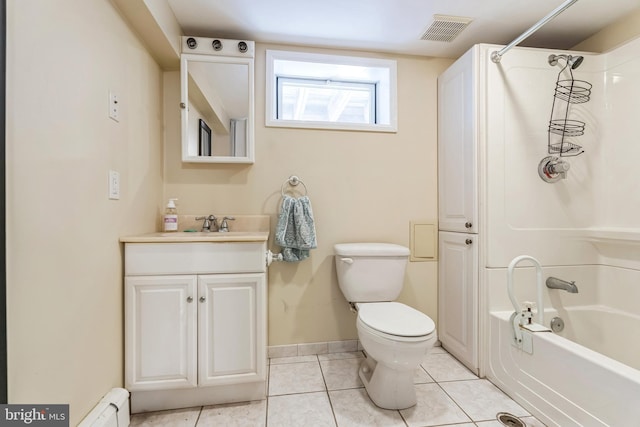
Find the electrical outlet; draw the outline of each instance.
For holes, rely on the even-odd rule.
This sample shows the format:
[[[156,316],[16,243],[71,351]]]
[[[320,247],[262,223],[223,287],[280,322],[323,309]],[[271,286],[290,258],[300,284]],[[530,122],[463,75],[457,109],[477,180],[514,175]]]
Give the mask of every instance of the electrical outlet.
[[[113,91],[109,91],[109,117],[114,120],[114,121],[119,122],[119,97],[117,93]]]
[[[120,177],[119,172],[115,171],[109,171],[109,199],[114,200],[120,200]]]

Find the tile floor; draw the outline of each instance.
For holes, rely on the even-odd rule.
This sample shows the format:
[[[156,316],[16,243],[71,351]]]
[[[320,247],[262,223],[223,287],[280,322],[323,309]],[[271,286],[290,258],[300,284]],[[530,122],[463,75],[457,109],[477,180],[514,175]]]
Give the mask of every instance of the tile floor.
[[[132,415],[131,427],[145,426],[196,427],[212,426],[236,427],[330,427],[418,427],[437,426],[460,427],[503,427],[495,418],[498,412],[508,412],[519,417],[530,427],[544,427],[544,425],[488,381],[477,377],[453,357],[440,347],[436,347],[425,359],[414,378],[418,402],[415,407],[398,411],[380,409],[370,401],[357,374],[359,364],[364,356],[361,352],[335,353],[270,359],[267,400],[235,404],[209,406]]]

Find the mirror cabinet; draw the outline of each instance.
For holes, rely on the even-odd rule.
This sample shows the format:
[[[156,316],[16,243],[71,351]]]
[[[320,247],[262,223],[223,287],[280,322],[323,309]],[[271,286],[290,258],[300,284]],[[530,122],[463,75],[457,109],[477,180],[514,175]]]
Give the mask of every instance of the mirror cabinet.
[[[207,38],[201,37],[183,37],[180,67],[181,91],[181,120],[182,158],[183,162],[205,163],[254,163],[254,63],[255,43],[251,41]]]

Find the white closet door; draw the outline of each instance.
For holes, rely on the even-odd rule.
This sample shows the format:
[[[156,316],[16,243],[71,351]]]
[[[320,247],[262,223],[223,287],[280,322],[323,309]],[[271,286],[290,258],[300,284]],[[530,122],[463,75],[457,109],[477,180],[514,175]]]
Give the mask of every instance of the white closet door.
[[[439,230],[477,233],[478,227],[477,139],[476,96],[477,85],[474,72],[475,65],[473,51],[469,51],[438,78],[438,164],[439,186]]]
[[[471,234],[440,232],[439,237],[438,325],[438,334],[443,347],[474,372],[478,374],[478,235]]]

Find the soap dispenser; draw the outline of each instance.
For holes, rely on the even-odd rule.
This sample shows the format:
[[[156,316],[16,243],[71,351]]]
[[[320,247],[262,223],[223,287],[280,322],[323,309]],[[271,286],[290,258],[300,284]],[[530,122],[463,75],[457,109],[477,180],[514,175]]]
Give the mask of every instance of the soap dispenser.
[[[178,199],[170,198],[168,203],[166,207],[165,214],[163,218],[163,231],[168,232],[178,231],[178,220],[177,209],[175,203]]]

